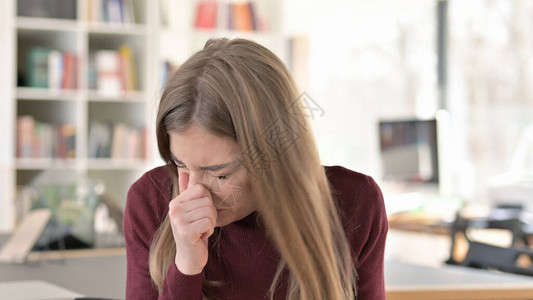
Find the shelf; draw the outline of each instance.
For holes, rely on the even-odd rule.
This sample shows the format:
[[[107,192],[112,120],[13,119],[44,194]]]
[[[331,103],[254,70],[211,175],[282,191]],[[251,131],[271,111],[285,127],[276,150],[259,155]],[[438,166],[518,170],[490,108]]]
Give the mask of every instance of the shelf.
[[[52,169],[76,169],[76,159],[71,159],[49,158],[17,158],[15,162],[16,168],[20,170],[31,170]]]
[[[87,28],[88,32],[92,34],[109,35],[121,35],[119,36],[128,35],[146,35],[148,31],[146,25],[138,24],[116,23],[90,22],[92,23],[88,23]]]
[[[100,158],[92,158],[88,160],[87,166],[89,170],[136,170],[145,169],[147,162],[143,159],[122,159]]]
[[[73,32],[78,30],[80,23],[76,20],[69,20],[59,19],[45,18],[23,17],[17,17],[16,21],[16,25],[18,29],[30,30],[47,31],[68,31]]]
[[[213,29],[200,29],[194,28],[189,31],[165,27],[160,30],[162,35],[189,36],[201,38],[218,37],[229,37],[227,38],[239,37],[251,39],[257,38],[260,39],[271,39],[278,38],[282,37],[282,34],[276,32],[268,31],[241,31],[235,30]]]
[[[81,93],[77,90],[50,89],[44,88],[18,87],[17,87],[16,91],[16,95],[17,99],[22,100],[32,100],[55,101],[77,101]]]
[[[114,198],[124,201],[129,188],[145,170],[161,163],[157,155],[154,119],[154,108],[162,91],[159,82],[159,62],[165,59],[178,58],[182,61],[189,57],[201,42],[211,37],[244,37],[276,45],[281,36],[278,31],[266,32],[194,29],[187,20],[194,18],[195,12],[189,9],[191,5],[186,1],[172,1],[174,9],[171,14],[176,22],[182,25],[183,30],[175,28],[161,29],[159,1],[133,0],[136,23],[111,23],[103,21],[101,14],[88,14],[87,0],[77,1],[76,19],[17,16],[17,0],[0,0],[6,18],[0,31],[6,39],[0,72],[6,80],[0,81],[7,103],[0,117],[3,131],[8,134],[0,159],[1,170],[6,176],[5,185],[0,184],[0,193],[7,199],[14,199],[17,185],[28,184],[43,171],[50,169],[74,171],[84,173],[104,182]],[[17,158],[19,116],[30,116],[37,122],[56,128],[66,123],[75,127],[75,158],[68,159],[54,158]],[[28,59],[34,48],[40,48],[75,54],[77,61],[76,72],[76,89],[70,90],[17,86],[18,81],[21,85],[30,82],[28,74],[36,69]],[[101,50],[118,51],[124,44],[132,49],[138,90],[107,94],[97,90],[98,74],[95,58],[96,53]],[[131,129],[141,133],[141,151],[133,151],[142,158],[130,159],[94,158],[89,156],[91,126],[93,122],[109,126],[120,123]],[[11,201],[0,201],[0,231],[12,228],[11,214],[15,211]],[[39,61],[43,65],[48,62],[44,52]],[[39,71],[43,78],[47,71],[42,67]],[[181,11],[187,18],[176,18]],[[174,35],[167,39],[163,32]],[[164,48],[169,55],[163,53],[159,48]],[[275,1],[273,5],[277,8],[279,3]],[[50,152],[43,152],[50,156]]]
[[[78,99],[84,95],[85,91],[75,90],[49,89],[45,88],[17,87],[16,92],[16,96],[18,100],[31,100],[54,101],[78,101]],[[146,92],[142,91],[136,91],[122,92],[117,95],[107,95],[95,90],[86,91],[89,102],[113,102],[136,103],[144,103],[146,98]]]
[[[96,90],[89,90],[88,93],[88,98],[90,102],[113,102],[136,103],[141,103],[145,102],[146,96],[146,92],[142,91],[134,91],[122,92],[118,95],[107,95],[100,92]]]

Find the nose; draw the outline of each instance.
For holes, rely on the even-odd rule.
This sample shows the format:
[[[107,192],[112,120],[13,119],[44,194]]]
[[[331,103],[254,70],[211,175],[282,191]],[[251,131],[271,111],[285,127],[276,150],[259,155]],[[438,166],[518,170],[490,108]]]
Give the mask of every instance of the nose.
[[[189,180],[188,187],[189,187],[195,184],[201,184],[207,187],[207,183],[203,175],[203,172],[201,171],[189,171]]]

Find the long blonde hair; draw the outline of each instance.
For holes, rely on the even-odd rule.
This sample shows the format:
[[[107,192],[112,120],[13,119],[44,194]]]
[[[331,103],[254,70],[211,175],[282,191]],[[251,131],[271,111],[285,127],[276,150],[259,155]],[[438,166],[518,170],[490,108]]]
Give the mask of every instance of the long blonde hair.
[[[288,299],[354,299],[356,274],[348,243],[331,193],[324,169],[321,165],[310,127],[300,104],[296,87],[285,65],[268,49],[254,42],[243,39],[212,39],[207,42],[204,48],[188,59],[170,78],[161,97],[157,118],[157,138],[160,155],[166,162],[174,183],[173,197],[178,194],[178,172],[171,157],[168,131],[182,132],[194,122],[213,134],[234,139],[239,145],[242,152],[242,162],[249,172],[251,197],[256,201],[260,217],[269,236],[273,241],[282,257],[270,289],[271,299],[285,267],[289,272]],[[174,261],[176,250],[168,215],[154,237],[150,251],[149,268],[152,279],[160,291],[168,268]],[[208,291],[204,282],[204,297]],[[279,134],[285,135],[281,141]]]

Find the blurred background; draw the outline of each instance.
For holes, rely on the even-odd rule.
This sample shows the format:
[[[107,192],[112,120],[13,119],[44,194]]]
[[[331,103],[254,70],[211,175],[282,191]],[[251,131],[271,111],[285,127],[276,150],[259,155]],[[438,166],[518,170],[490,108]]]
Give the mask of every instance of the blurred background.
[[[155,113],[160,94],[168,75],[212,37],[243,37],[258,41],[276,53],[292,72],[301,92],[302,102],[310,120],[324,165],[340,165],[372,176],[382,187],[391,224],[387,257],[438,265],[450,256],[449,229],[458,211],[466,209],[469,214],[489,213],[494,207],[509,206],[525,211],[533,211],[533,19],[533,2],[525,0],[358,0],[254,0],[250,1],[170,0],[4,0],[1,5],[0,91],[2,95],[0,115],[0,232],[12,232],[29,210],[50,206],[58,224],[68,225],[58,238],[74,236],[78,246],[121,245],[120,238],[103,240],[78,238],[98,232],[120,235],[121,216],[129,186],[145,171],[162,164],[157,151],[155,136]],[[435,235],[435,225],[448,224],[446,234]],[[80,226],[92,228],[84,233],[69,230]],[[73,223],[81,213],[86,217],[81,225]],[[411,234],[431,233],[418,241]]]

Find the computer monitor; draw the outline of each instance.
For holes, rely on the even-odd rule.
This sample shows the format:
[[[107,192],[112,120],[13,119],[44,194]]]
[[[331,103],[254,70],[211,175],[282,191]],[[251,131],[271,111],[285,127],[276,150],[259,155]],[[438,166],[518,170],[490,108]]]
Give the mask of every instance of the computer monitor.
[[[382,176],[383,180],[407,183],[439,183],[439,155],[437,131],[437,119],[424,120],[420,119],[404,119],[402,120],[381,120],[379,123],[380,153],[382,166]]]

